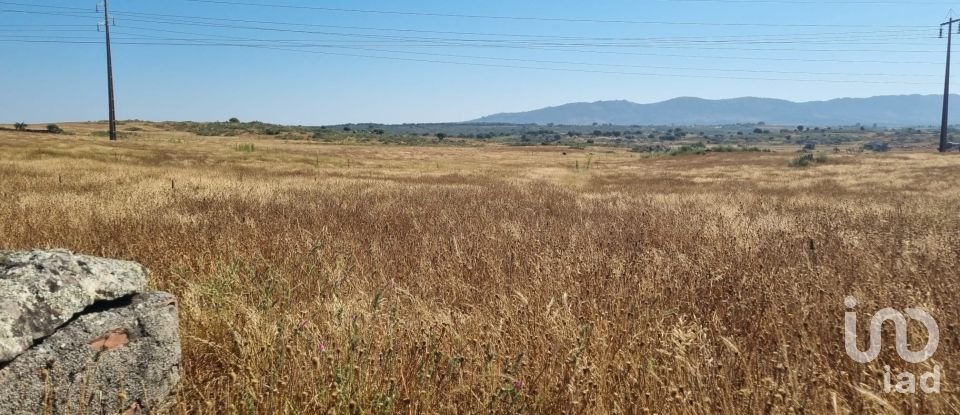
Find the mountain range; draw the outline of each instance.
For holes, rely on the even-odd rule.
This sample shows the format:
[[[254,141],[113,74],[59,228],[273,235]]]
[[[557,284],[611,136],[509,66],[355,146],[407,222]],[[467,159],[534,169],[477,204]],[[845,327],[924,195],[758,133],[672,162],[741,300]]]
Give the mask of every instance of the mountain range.
[[[472,121],[483,123],[583,125],[599,124],[632,125],[715,125],[765,122],[769,124],[790,125],[812,125],[829,126],[834,125],[877,124],[883,126],[926,126],[939,125],[942,111],[942,95],[896,95],[865,98],[842,98],[825,101],[795,102],[779,99],[750,97],[715,100],[687,97],[678,98],[651,104],[640,104],[623,100],[586,103],[573,103],[525,112],[495,114]],[[954,105],[950,110],[951,120],[960,120],[960,105]],[[957,95],[951,95],[951,102],[955,102]]]

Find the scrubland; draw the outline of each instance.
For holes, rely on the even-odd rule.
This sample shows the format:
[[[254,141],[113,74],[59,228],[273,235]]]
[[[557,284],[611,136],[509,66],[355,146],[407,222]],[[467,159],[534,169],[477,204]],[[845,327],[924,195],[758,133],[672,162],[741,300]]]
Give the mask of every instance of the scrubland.
[[[957,322],[960,317],[960,157],[928,153],[840,154],[809,168],[788,168],[792,153],[711,153],[703,156],[649,157],[618,150],[482,145],[462,147],[354,146],[244,137],[211,138],[144,128],[133,137],[111,144],[101,137],[0,133],[0,249],[60,248],[142,262],[152,271],[151,284],[179,297],[184,381],[175,413],[233,414],[362,413],[525,413],[574,414],[711,413],[838,414],[879,413],[960,413]],[[871,364],[854,363],[843,350],[844,297],[857,297],[861,348],[866,348],[866,322],[877,309],[920,307],[939,321],[941,342],[932,361],[908,365],[897,356],[889,329],[880,358]],[[923,372],[942,365],[942,393],[905,395],[882,392],[885,365],[896,371]],[[911,323],[909,333],[915,349],[926,342],[923,326]]]

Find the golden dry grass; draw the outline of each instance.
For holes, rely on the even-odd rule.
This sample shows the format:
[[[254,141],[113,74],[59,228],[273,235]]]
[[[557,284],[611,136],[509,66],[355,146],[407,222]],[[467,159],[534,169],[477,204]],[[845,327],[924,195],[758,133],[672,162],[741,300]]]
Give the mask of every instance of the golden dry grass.
[[[569,413],[960,413],[956,387],[960,244],[960,158],[931,154],[837,155],[826,165],[803,170],[785,167],[791,154],[732,154],[652,158],[594,148],[593,154],[556,148],[340,146],[241,138],[196,138],[185,134],[149,131],[115,144],[100,138],[0,133],[0,249],[62,247],[85,253],[136,260],[152,269],[152,285],[179,296],[185,377],[176,413]],[[880,385],[883,365],[917,372],[931,364],[905,365],[893,351],[890,337],[880,360],[864,366],[844,354],[842,321],[844,296],[857,295],[862,322],[872,309],[924,307],[941,323],[941,344],[933,362],[944,366],[945,382],[940,395],[884,395]],[[256,152],[236,151],[237,142],[256,143]],[[923,344],[922,331],[913,326],[914,343]]]

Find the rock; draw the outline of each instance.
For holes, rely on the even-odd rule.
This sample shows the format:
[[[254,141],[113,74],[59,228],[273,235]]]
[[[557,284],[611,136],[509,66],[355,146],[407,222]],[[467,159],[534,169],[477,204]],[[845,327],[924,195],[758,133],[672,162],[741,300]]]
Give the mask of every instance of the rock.
[[[152,413],[170,406],[180,379],[180,348],[176,302],[171,294],[145,291],[147,271],[136,263],[80,256],[64,251],[38,252],[0,254],[0,287],[11,287],[13,291],[0,288],[0,327],[9,331],[0,332],[0,340],[22,349],[22,338],[30,339],[25,349],[12,358],[0,361],[0,414],[85,414]]]
[[[29,347],[35,341],[51,334],[75,315],[97,302],[113,300],[141,292],[146,288],[147,270],[137,263],[82,256],[65,251],[31,251],[33,252],[0,253],[0,363],[10,361]]]

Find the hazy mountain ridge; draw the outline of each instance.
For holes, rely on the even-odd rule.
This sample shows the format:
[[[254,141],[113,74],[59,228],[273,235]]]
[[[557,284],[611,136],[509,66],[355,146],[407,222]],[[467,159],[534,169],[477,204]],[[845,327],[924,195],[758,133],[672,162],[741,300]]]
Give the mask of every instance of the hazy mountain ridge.
[[[574,103],[539,109],[527,112],[495,114],[472,121],[491,123],[588,125],[593,123],[623,125],[709,125],[764,122],[772,124],[802,125],[851,125],[856,124],[892,126],[915,126],[938,125],[941,117],[942,95],[897,95],[865,98],[840,98],[827,101],[795,102],[779,99],[748,97],[717,100],[683,97],[652,104],[640,104],[623,100]],[[960,105],[951,105],[951,120],[960,120]],[[951,95],[951,102],[956,101],[957,95]]]

